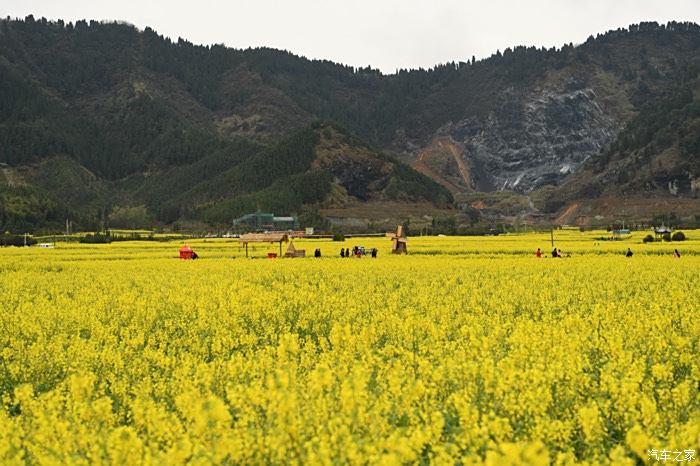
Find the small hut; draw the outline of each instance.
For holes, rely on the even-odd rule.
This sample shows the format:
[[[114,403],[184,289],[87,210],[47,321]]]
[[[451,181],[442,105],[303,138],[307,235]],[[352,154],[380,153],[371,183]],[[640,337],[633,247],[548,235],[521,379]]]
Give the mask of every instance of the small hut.
[[[392,240],[392,254],[403,254],[407,253],[407,238],[404,233],[403,225],[397,225],[396,232],[387,232],[385,236]]]
[[[284,257],[294,258],[299,257],[305,257],[306,250],[302,249],[296,249],[292,241],[290,241],[290,243],[288,247]]]
[[[279,243],[279,256],[282,257],[282,242],[289,242],[288,235],[285,233],[250,233],[246,234],[240,235],[239,239],[239,243],[245,246],[246,257],[248,257],[248,247],[249,243]]]

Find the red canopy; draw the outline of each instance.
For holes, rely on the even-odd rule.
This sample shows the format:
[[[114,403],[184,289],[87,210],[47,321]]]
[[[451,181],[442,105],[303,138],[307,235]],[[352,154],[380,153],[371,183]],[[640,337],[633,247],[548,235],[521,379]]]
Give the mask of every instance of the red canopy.
[[[180,248],[179,253],[181,259],[192,259],[194,254],[194,251],[187,245],[185,245]]]

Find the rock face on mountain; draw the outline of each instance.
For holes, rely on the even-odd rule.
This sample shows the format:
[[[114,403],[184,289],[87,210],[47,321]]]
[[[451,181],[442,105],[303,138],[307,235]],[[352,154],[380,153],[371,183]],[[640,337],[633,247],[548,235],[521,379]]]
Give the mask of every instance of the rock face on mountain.
[[[468,118],[441,128],[440,133],[448,136],[464,148],[464,158],[470,166],[474,185],[478,191],[510,190],[528,192],[546,185],[558,184],[590,157],[615,138],[620,129],[621,124],[603,110],[593,89],[589,88],[573,89],[548,89],[532,91],[524,94],[510,87],[502,93],[492,111],[483,119]]]
[[[676,85],[670,87],[662,94],[648,99],[642,106],[638,114],[633,117],[606,150],[593,156],[551,192],[560,204],[582,199],[588,199],[600,197],[633,198],[665,197],[669,200],[683,198],[695,199],[699,207],[697,200],[700,194],[700,80],[696,74],[688,76],[680,76]],[[681,202],[669,202],[681,206]]]

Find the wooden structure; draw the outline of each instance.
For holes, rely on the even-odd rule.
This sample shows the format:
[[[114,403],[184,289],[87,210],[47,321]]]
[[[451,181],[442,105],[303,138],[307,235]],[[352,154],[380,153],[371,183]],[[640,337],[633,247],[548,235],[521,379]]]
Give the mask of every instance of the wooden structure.
[[[306,251],[301,249],[296,249],[293,243],[293,242],[290,241],[290,243],[288,247],[284,257],[288,257],[292,258],[299,257],[305,257]]]
[[[287,233],[250,233],[246,234],[240,235],[239,240],[239,244],[243,244],[245,247],[246,257],[248,257],[248,243],[279,243],[279,256],[282,257],[282,242],[288,242],[289,240]]]
[[[398,225],[395,233],[387,232],[385,236],[392,240],[392,254],[403,254],[407,253],[407,238],[404,233],[403,225]]]

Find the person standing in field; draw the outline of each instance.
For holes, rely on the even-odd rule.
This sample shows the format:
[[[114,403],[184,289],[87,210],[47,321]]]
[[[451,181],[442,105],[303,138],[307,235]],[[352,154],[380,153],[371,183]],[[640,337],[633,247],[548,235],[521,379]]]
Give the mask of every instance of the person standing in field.
[[[542,253],[540,248],[537,248],[536,255],[537,258],[541,258],[542,257]]]
[[[625,256],[628,257],[628,258],[633,256],[633,251],[632,253],[631,248],[628,248],[627,252],[626,252]]]
[[[555,247],[552,251],[552,257],[555,258],[559,257],[558,253],[556,248]]]
[[[678,250],[679,249],[674,249],[674,253],[673,254],[675,258],[680,258],[681,256]]]
[[[340,255],[341,258],[344,258],[345,256],[345,252],[344,248],[341,248]]]

